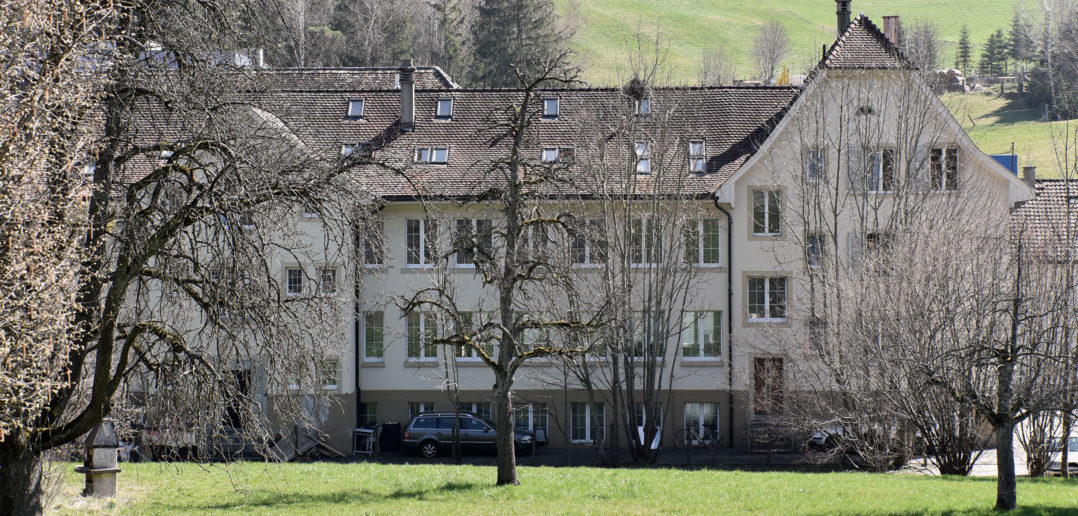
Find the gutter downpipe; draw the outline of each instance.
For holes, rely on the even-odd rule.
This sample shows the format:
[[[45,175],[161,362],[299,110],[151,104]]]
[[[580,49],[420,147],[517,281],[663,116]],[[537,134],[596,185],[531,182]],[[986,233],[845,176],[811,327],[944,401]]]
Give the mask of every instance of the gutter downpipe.
[[[713,197],[715,207],[727,217],[727,241],[728,261],[727,265],[728,297],[727,309],[728,323],[727,367],[728,373],[728,430],[730,437],[730,447],[733,448],[734,432],[734,411],[733,376],[733,355],[732,351],[733,345],[733,273],[732,224],[732,214],[719,205],[718,197]]]

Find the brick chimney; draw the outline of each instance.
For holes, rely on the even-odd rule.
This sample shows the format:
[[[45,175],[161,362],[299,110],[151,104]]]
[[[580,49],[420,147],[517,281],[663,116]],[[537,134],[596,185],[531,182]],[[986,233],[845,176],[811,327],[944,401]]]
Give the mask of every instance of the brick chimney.
[[[1035,188],[1036,178],[1036,167],[1032,166],[1025,166],[1022,170],[1022,179],[1030,188]]]
[[[846,30],[851,22],[850,0],[836,0],[837,8],[837,32],[840,37]]]
[[[898,43],[898,28],[899,16],[894,15],[892,16],[883,16],[883,30],[886,37],[893,43]]]
[[[411,58],[403,61],[399,70],[399,80],[401,104],[400,121],[401,131],[413,131],[415,122],[415,98],[414,73],[416,69],[413,65]]]

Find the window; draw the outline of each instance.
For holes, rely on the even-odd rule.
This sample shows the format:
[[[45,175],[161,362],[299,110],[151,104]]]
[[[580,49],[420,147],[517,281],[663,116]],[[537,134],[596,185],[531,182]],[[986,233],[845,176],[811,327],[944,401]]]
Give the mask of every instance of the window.
[[[330,390],[334,390],[338,389],[339,383],[339,359],[335,358],[331,358],[323,361],[320,373],[323,389]]]
[[[747,311],[749,320],[760,321],[783,321],[786,317],[786,277],[750,277],[748,281],[748,304]]]
[[[566,147],[562,148],[556,147],[543,147],[541,153],[541,162],[551,164],[557,163],[562,164],[572,164],[575,160],[575,149]]]
[[[754,405],[754,413],[759,414],[776,414],[782,411],[784,389],[783,358],[757,357],[754,361],[754,393],[753,397]]]
[[[718,219],[703,219],[701,220],[687,220],[683,230],[684,247],[685,255],[684,260],[687,264],[707,266],[720,265],[720,227]]]
[[[634,102],[635,110],[635,114],[645,116],[650,114],[650,97],[644,97]]]
[[[633,265],[652,265],[660,262],[662,255],[661,241],[659,219],[652,217],[651,218],[633,219],[631,223],[631,256]]]
[[[543,147],[541,153],[541,161],[545,163],[554,163],[557,161],[558,153],[558,147]]]
[[[547,403],[514,403],[514,429],[518,431],[535,431],[539,430],[546,431],[548,427]]]
[[[560,114],[560,99],[555,97],[548,97],[542,99],[542,117],[550,119],[557,118]]]
[[[341,157],[350,157],[354,151],[356,146],[353,144],[342,144],[340,151]]]
[[[360,234],[360,243],[363,265],[367,267],[383,265],[385,256],[384,241],[384,229],[382,220],[374,220]]]
[[[758,190],[753,192],[753,235],[760,236],[778,236],[781,232],[781,192],[774,190]]]
[[[826,320],[819,317],[811,317],[807,323],[807,331],[809,351],[814,352],[818,352],[823,349],[827,328],[827,324]]]
[[[537,346],[549,346],[550,342],[550,333],[548,328],[543,327],[535,328],[528,328],[520,329],[515,337],[518,345],[523,351],[531,351]],[[524,312],[515,312],[514,316],[520,323],[524,323],[537,320],[537,319]]]
[[[434,402],[408,402],[408,409],[409,419],[410,419],[422,413],[436,410]],[[419,422],[416,423],[415,428],[428,428],[432,429],[436,428],[435,418],[430,418],[431,420],[432,426],[426,426],[420,427]]]
[[[700,403],[696,401],[691,403],[685,403],[684,418],[684,426],[693,430],[700,436],[705,436],[705,430],[718,432],[719,426],[719,404],[706,402]],[[693,441],[693,445],[708,444],[705,442]]]
[[[290,296],[302,295],[303,291],[303,273],[301,268],[286,268],[286,293]]]
[[[646,408],[644,403],[636,403],[635,405],[634,416],[636,427],[643,427],[646,419],[648,416]],[[657,422],[657,426],[661,428],[663,416],[662,403],[659,403],[657,410],[658,421]]]
[[[337,293],[337,270],[334,268],[323,268],[319,270],[319,290],[322,295],[331,295]]]
[[[890,266],[892,250],[892,238],[890,234],[879,232],[865,234],[864,241],[864,248],[865,258],[869,267],[873,268],[877,274],[884,274],[889,270]]]
[[[256,225],[253,216],[248,212],[238,214],[221,214],[220,219],[223,227],[226,231],[231,227],[233,222],[238,222],[238,226],[244,231],[248,231],[256,229]]]
[[[350,99],[348,102],[347,113],[347,117],[353,119],[359,119],[363,117],[365,104],[364,99]]]
[[[571,416],[571,440],[575,443],[591,443],[604,441],[605,417],[604,404],[600,402],[592,404],[575,402],[570,404]]]
[[[480,260],[493,258],[493,225],[491,219],[456,219],[454,235],[455,262],[457,267],[474,267],[477,256]]]
[[[662,347],[666,337],[663,311],[639,311],[633,313],[633,358],[645,358],[656,357],[661,359]]]
[[[607,243],[604,223],[600,220],[589,220],[584,223],[577,223],[573,231],[570,253],[572,263],[579,265],[598,265],[606,262],[607,254]]]
[[[721,358],[722,311],[701,311],[699,312],[687,312],[683,314],[682,355],[686,358]]]
[[[437,334],[437,323],[433,314],[413,312],[406,315],[407,331],[407,357],[418,359],[433,359],[437,357],[437,350],[432,341]]]
[[[542,225],[532,224],[522,229],[518,242],[518,249],[523,258],[531,260],[541,260],[546,256],[546,252],[550,238],[549,233],[546,227]]]
[[[689,171],[700,173],[706,172],[706,148],[704,140],[695,140],[689,142]]]
[[[931,181],[931,190],[939,192],[953,192],[957,190],[958,182],[958,148],[933,148],[931,151],[930,161]]]
[[[353,158],[358,159],[371,158],[373,155],[373,145],[370,143],[360,143],[356,144],[342,144],[340,153],[343,158]]]
[[[363,340],[364,358],[368,360],[379,361],[383,360],[384,354],[384,312],[380,311],[364,312],[363,321]]]
[[[819,147],[811,147],[804,150],[804,169],[805,179],[809,181],[821,181],[826,179],[825,156],[825,150]]]
[[[429,267],[433,265],[437,256],[437,236],[438,230],[436,221],[429,219],[406,219],[406,236],[407,254],[406,265],[410,267]]]
[[[435,118],[444,120],[451,119],[453,114],[453,98],[437,98]]]
[[[313,203],[304,203],[302,206],[302,217],[307,219],[311,219],[320,218],[321,214],[317,205]]]
[[[637,160],[636,167],[636,172],[642,174],[651,173],[650,156],[650,145],[645,142],[637,142],[634,147],[636,160]]]
[[[358,427],[363,428],[372,428],[377,426],[377,403],[373,402],[364,402],[359,404],[358,422]]]
[[[470,412],[480,416],[481,417],[488,420],[492,420],[492,404],[489,402],[465,402],[457,404],[461,411]]]
[[[455,333],[459,335],[463,335],[478,331],[481,327],[490,322],[494,319],[494,312],[477,312],[465,311],[460,313],[461,327],[455,329]],[[467,346],[458,346],[456,353],[457,358],[472,359],[477,359],[481,356],[476,348]],[[488,356],[492,356],[494,352],[494,340],[490,339],[485,339],[478,344]]]
[[[868,152],[867,167],[868,191],[871,193],[888,193],[893,192],[895,181],[896,153],[894,149],[883,149],[881,150]]]
[[[812,233],[807,236],[806,243],[806,261],[809,267],[814,269],[820,267],[825,247],[825,239],[820,233]]]
[[[435,147],[433,148],[416,148],[415,152],[414,161],[418,163],[441,164],[447,164],[448,161],[449,147]]]

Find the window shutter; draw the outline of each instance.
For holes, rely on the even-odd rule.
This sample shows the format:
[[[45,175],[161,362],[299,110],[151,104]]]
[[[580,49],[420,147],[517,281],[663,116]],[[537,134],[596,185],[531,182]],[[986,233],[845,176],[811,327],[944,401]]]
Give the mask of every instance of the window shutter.
[[[861,265],[862,245],[862,241],[861,234],[857,232],[850,232],[848,235],[848,249],[849,267],[855,271],[859,270]]]
[[[847,172],[850,184],[850,189],[856,193],[865,193],[865,181],[867,172],[864,149],[855,146],[851,146],[848,151],[847,158]]]

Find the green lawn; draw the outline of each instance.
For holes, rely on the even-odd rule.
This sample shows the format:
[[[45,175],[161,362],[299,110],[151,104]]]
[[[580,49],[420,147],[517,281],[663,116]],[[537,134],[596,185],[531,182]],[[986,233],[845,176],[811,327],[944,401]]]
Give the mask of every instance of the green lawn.
[[[827,0],[556,0],[562,13],[578,27],[573,42],[584,79],[595,84],[610,84],[626,78],[622,69],[627,61],[628,39],[639,31],[649,34],[660,32],[669,50],[667,62],[673,83],[693,83],[696,79],[701,55],[705,49],[724,48],[738,63],[738,77],[748,78],[753,75],[752,60],[749,54],[753,40],[760,26],[767,21],[776,20],[783,24],[791,39],[790,55],[786,63],[795,74],[819,60],[822,44],[830,45],[835,39],[835,2]],[[930,19],[936,25],[943,44],[942,53],[945,66],[952,66],[954,52],[962,25],[968,25],[976,56],[989,35],[998,28],[1009,30],[1016,3],[1026,4],[1030,12],[1037,12],[1034,0],[952,0],[945,2],[934,0],[853,0],[852,7],[854,14],[865,13],[881,26],[883,15],[900,15],[906,24]]]
[[[977,145],[988,154],[1009,154],[1013,141],[1015,153],[1019,156],[1019,166],[1037,166],[1039,177],[1060,177],[1061,173],[1054,153],[1053,132],[1059,137],[1065,130],[1064,122],[1045,123],[1040,121],[1040,112],[1025,106],[1021,101],[999,97],[995,93],[946,94],[943,99]],[[1075,121],[1071,121],[1071,131],[1075,131]]]
[[[114,502],[87,503],[76,496],[82,479],[71,472],[55,513],[188,514],[235,512],[262,514],[574,514],[578,513],[631,514],[673,513],[714,514],[982,514],[994,504],[995,479],[937,478],[908,475],[848,473],[813,473],[607,469],[581,468],[520,468],[521,487],[493,487],[493,467],[424,465],[402,466],[367,464],[275,464],[247,463],[226,467],[185,464],[169,465],[124,463],[120,479],[121,498]],[[1019,481],[1020,514],[1073,514],[1078,506],[1078,481],[1024,479]]]

